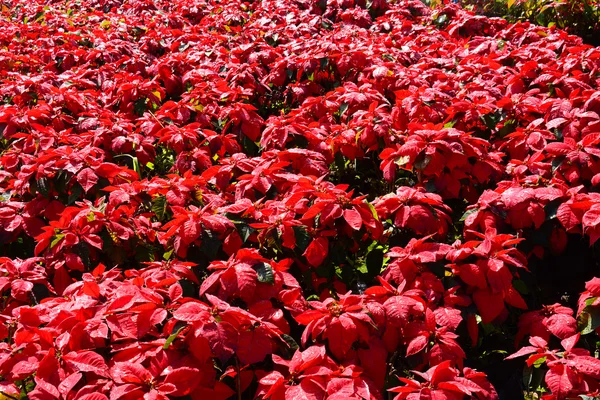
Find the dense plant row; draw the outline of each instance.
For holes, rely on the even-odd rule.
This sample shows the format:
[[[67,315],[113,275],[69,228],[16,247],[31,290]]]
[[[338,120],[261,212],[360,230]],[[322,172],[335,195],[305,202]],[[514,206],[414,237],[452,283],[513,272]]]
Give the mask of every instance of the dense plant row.
[[[560,30],[478,16],[450,4],[433,10],[419,1],[305,0],[222,1],[214,0],[100,0],[14,1],[3,7],[0,22],[0,340],[0,393],[7,399],[301,399],[515,399],[542,393],[545,399],[589,398],[600,394],[599,326],[600,310],[597,245],[600,234],[600,51]]]
[[[460,0],[459,3],[471,10],[491,16],[502,16],[513,22],[518,21],[528,21],[545,26],[555,26],[582,37],[587,44],[600,45],[600,2],[596,0],[471,0]],[[430,4],[434,5],[443,2],[438,0],[425,0]]]

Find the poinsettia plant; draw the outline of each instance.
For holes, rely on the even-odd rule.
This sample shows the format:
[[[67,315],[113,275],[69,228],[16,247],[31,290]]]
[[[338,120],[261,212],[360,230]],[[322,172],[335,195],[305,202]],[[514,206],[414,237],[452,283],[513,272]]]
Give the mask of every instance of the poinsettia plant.
[[[0,399],[64,400],[273,399],[552,399],[593,398],[600,394],[600,298],[598,242],[600,235],[600,50],[561,30],[476,15],[449,1],[366,0],[170,0],[7,0],[0,7]]]

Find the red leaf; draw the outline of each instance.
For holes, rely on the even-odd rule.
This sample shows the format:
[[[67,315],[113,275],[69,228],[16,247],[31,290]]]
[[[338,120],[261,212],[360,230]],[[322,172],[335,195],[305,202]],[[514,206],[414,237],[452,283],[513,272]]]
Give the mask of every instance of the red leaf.
[[[153,378],[149,371],[139,364],[131,362],[119,362],[114,365],[110,370],[110,374],[114,380],[118,383],[132,383],[141,385],[145,383],[150,382]]]
[[[574,382],[577,381],[577,377],[576,372],[562,364],[559,364],[552,366],[545,376],[545,381],[554,396],[561,399],[565,399],[574,387]]]
[[[585,287],[587,291],[588,291],[594,296],[600,296],[600,278],[596,277],[585,283],[587,284],[585,286]]]
[[[390,322],[394,325],[399,326],[405,325],[408,321],[410,315],[414,313],[425,313],[424,305],[411,297],[405,296],[394,296],[385,301],[384,306],[385,309]]]
[[[320,319],[323,315],[324,314],[320,311],[314,310],[308,310],[295,317],[295,319],[299,324],[303,325],[307,325],[312,321],[316,319]]]
[[[334,319],[331,324],[327,327],[326,334],[328,341],[328,346],[334,356],[342,361],[350,349],[353,343],[357,338],[357,333],[356,328],[350,319],[342,316]],[[342,321],[346,321],[343,325]]]
[[[568,144],[561,142],[553,142],[546,145],[545,150],[549,153],[553,155],[565,155],[569,153],[573,149]],[[547,128],[550,129],[556,127],[565,121],[563,118],[558,118],[548,123],[549,127]]]
[[[565,339],[574,335],[577,333],[577,323],[575,319],[570,315],[564,314],[554,314],[547,319],[545,323],[546,328],[553,334],[560,339]]]
[[[77,398],[79,399],[77,400],[108,400],[108,397],[103,394],[99,393],[89,393]]]
[[[125,169],[113,163],[104,162],[94,169],[98,176],[110,179],[115,177]]]
[[[78,372],[73,374],[72,374],[67,377],[59,384],[58,389],[61,394],[66,397],[69,392],[76,386],[80,379],[81,379],[82,375],[82,374]]]
[[[599,205],[595,205],[588,211],[584,214],[582,221],[584,227],[594,228],[600,225],[600,207]]]
[[[509,356],[505,358],[508,359],[512,359],[520,357],[534,353],[536,353],[538,349],[536,347],[530,346],[525,346]]]
[[[477,290],[473,295],[473,299],[475,303],[482,318],[482,323],[490,323],[500,315],[505,308],[504,305],[504,300],[502,294],[492,294],[491,292],[484,290]]]
[[[428,342],[428,338],[429,337],[420,335],[413,339],[409,344],[407,348],[407,352],[406,357],[416,354],[426,348]]]
[[[448,307],[440,307],[434,311],[435,319],[438,325],[447,327],[452,330],[456,330],[462,320],[461,311],[457,309]]]
[[[483,289],[487,288],[487,283],[485,275],[481,267],[477,264],[464,264],[457,267],[458,274],[464,282],[471,286],[474,286]]]
[[[268,334],[267,330],[261,325],[253,329],[245,331],[239,332],[238,347],[237,345],[236,355],[242,364],[254,364],[263,361],[265,357],[273,352],[273,346],[272,341]]]
[[[479,335],[479,329],[477,321],[476,315],[470,313],[467,317],[467,328],[469,336],[471,340],[471,343],[472,347],[476,347],[478,343]]]
[[[587,356],[577,356],[574,361],[575,361],[575,365],[578,371],[584,374],[592,377],[596,379],[600,379],[600,360],[593,357]]]
[[[186,367],[182,367],[173,370],[169,373],[164,380],[164,383],[174,385],[176,389],[174,392],[168,393],[173,396],[184,396],[191,393],[194,389],[200,383],[202,376],[199,370],[195,368]]]
[[[215,323],[205,324],[201,329],[203,336],[207,338],[211,347],[211,349],[215,356],[219,358],[223,361],[225,361],[231,357],[235,351],[238,338],[238,332],[232,325],[226,322]]]
[[[207,306],[203,304],[196,302],[188,302],[179,307],[178,309],[173,312],[173,317],[181,321],[191,322],[194,321],[208,321],[210,317]]]
[[[357,211],[353,208],[349,209],[344,209],[343,214],[344,218],[349,225],[351,227],[355,230],[360,230],[360,229],[362,225],[362,218],[359,212]]]
[[[310,265],[317,267],[321,265],[328,254],[328,247],[329,243],[327,239],[322,237],[320,237],[313,240],[307,248],[303,254],[306,258]]]
[[[570,351],[572,350],[580,338],[580,334],[578,333],[565,339],[561,340],[561,344],[565,350]]]
[[[577,227],[581,222],[574,212],[570,208],[569,204],[563,203],[558,207],[557,214],[557,218],[566,230],[570,231]]]
[[[291,360],[289,364],[289,370],[292,372],[300,372],[319,364],[323,362],[323,360],[326,356],[326,351],[324,346],[315,346],[317,345],[309,347],[304,351],[297,350]]]
[[[102,356],[92,351],[82,351],[77,353],[73,352],[64,355],[63,358],[71,367],[77,371],[87,372],[91,372],[104,377],[108,377],[108,368]]]
[[[511,286],[512,287],[509,287],[505,295],[505,299],[506,303],[512,305],[510,306],[516,307],[522,309],[527,309],[527,305],[524,300],[518,292],[518,291]]]
[[[86,193],[89,192],[98,181],[98,178],[95,172],[90,168],[85,168],[77,174],[77,180],[83,188]]]

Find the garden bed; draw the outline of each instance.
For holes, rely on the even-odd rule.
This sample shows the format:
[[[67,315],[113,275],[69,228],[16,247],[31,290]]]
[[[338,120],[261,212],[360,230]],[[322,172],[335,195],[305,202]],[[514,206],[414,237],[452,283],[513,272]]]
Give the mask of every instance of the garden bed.
[[[269,0],[248,2],[208,0],[14,0],[1,6],[0,26],[0,398],[41,400],[238,399],[449,399],[589,399],[599,396],[600,239],[600,50],[559,29],[477,15],[452,4],[431,8],[416,0]]]

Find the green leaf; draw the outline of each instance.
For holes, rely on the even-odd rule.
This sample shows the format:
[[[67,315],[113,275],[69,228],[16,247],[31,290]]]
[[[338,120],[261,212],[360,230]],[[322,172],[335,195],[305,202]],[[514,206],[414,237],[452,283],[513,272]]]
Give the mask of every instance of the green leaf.
[[[167,211],[167,201],[166,196],[162,195],[159,195],[153,199],[152,202],[152,206],[151,208],[157,217],[159,221],[163,221]]]
[[[454,128],[452,127],[456,124],[456,120],[455,122],[454,120],[449,122],[444,125],[444,128]]]
[[[563,134],[562,129],[560,129],[556,128],[553,133],[554,133],[555,138],[559,141],[562,141],[563,139]],[[554,90],[553,86],[552,89]]]
[[[211,234],[210,231],[205,231],[201,242],[200,249],[211,261],[217,259],[222,243],[219,239]]]
[[[167,261],[170,260],[174,252],[174,250],[173,248],[167,251],[163,254],[163,259]]]
[[[525,295],[529,293],[528,288],[524,281],[517,279],[512,282],[514,288],[520,293]]]
[[[347,285],[350,285],[354,277],[354,269],[347,266],[336,265],[335,268],[335,273],[340,280]]]
[[[70,194],[68,198],[67,204],[70,205],[72,204],[79,199],[83,193],[83,189],[79,183],[75,183],[72,188],[72,192]]]
[[[274,273],[272,268],[269,264],[265,263],[260,263],[253,267],[257,273],[258,281],[262,283],[274,284],[275,280]]]
[[[38,180],[37,179],[36,185],[37,191],[45,197],[48,197],[49,193],[49,190],[48,179],[44,177],[43,177]]]
[[[438,26],[444,26],[448,21],[448,16],[447,14],[443,14],[436,18],[435,23]]]
[[[533,369],[530,367],[525,367],[523,371],[523,382],[526,389],[530,388],[532,382],[533,374]]]
[[[552,171],[553,175],[555,171],[560,168],[564,161],[564,159],[558,158],[554,158],[551,163],[552,169]]]
[[[406,155],[407,156],[402,156],[395,160],[395,164],[399,166],[401,166],[405,165],[410,162],[410,156]]]
[[[361,263],[361,264],[357,266],[357,271],[363,274],[368,274],[368,268],[366,263]]]
[[[249,138],[245,135],[241,135],[241,144],[243,149],[245,153],[253,157],[258,155],[260,150],[257,144],[255,143]]]
[[[116,245],[113,239],[109,233],[105,229],[100,235],[103,241],[103,253],[107,254],[109,259],[114,265],[121,264],[125,263],[129,256],[122,245]]]
[[[175,162],[176,157],[174,151],[162,146],[158,146],[156,152],[157,152],[156,157],[154,161],[154,167],[156,171],[159,175],[164,175],[170,172]]]
[[[141,175],[141,171],[139,161],[137,157],[132,157],[133,163],[133,170],[139,175]]]
[[[170,346],[177,337],[181,331],[186,327],[185,322],[183,326],[179,326],[166,340],[164,345],[163,346],[163,350],[168,350]],[[180,320],[178,323],[181,322]],[[177,323],[176,326],[177,328]]]
[[[320,69],[322,70],[326,70],[326,68],[329,64],[329,59],[326,57],[324,57],[320,59]],[[276,35],[275,33],[274,37],[276,36],[278,37],[277,33]]]
[[[304,252],[310,243],[311,242],[311,238],[310,236],[304,228],[297,226],[295,226],[291,228],[293,228],[295,237],[296,239],[296,246],[298,250],[300,253],[304,253]]]
[[[598,328],[600,327],[600,307],[587,306],[578,317],[577,320],[578,329],[582,335],[586,335],[594,332]]]
[[[426,156],[422,158],[414,163],[414,167],[417,169],[422,170],[426,168],[430,162],[432,158],[432,157],[428,155],[424,155]]]
[[[349,106],[349,104],[345,102],[342,102],[339,109],[339,115],[341,116],[348,110]]]
[[[56,235],[55,235],[53,240],[51,242],[49,248],[51,249],[57,245],[65,236],[65,234],[58,234]]]
[[[0,193],[0,202],[6,202],[10,201],[11,197],[12,197],[12,193],[9,191],[5,191],[7,192]]]
[[[504,121],[503,127],[499,129],[497,135],[501,138],[503,138],[516,130],[517,122],[515,119],[508,119]]]
[[[290,336],[286,334],[282,334],[281,337],[286,343],[290,349],[294,351],[300,348],[299,347],[299,346],[295,340]]]
[[[373,217],[378,221],[379,221],[379,218],[377,212],[375,208],[371,203],[367,202],[366,202],[369,208],[372,213]]]
[[[143,262],[151,262],[155,261],[154,250],[153,248],[143,244],[135,246],[135,258],[138,262],[142,263]]]
[[[543,384],[546,372],[544,369],[529,367],[525,367],[523,373],[523,380],[524,388],[527,392],[534,391],[538,391]],[[531,399],[533,397],[526,397],[527,399]]]
[[[339,273],[341,277],[341,268],[340,270],[338,266],[339,271],[335,268],[331,268],[333,267],[328,263],[324,263],[318,267],[313,271],[315,271],[317,276],[323,278],[329,278],[327,279],[333,278],[336,272],[339,272]]]
[[[134,102],[134,111],[139,117],[143,116],[143,115],[146,110],[146,99],[139,99]]]
[[[478,208],[473,208],[475,209],[468,210],[463,214],[459,221],[462,222],[464,222],[469,216],[470,215],[479,210]]]
[[[546,361],[546,357],[542,357],[538,359],[533,363],[533,366],[536,368],[538,368],[543,365]]]
[[[248,225],[248,224],[244,223],[240,223],[235,225],[241,238],[244,244],[246,242],[252,233],[256,230]]]

